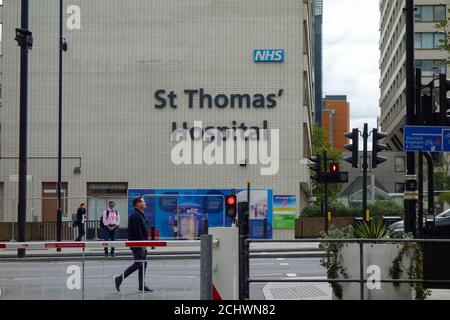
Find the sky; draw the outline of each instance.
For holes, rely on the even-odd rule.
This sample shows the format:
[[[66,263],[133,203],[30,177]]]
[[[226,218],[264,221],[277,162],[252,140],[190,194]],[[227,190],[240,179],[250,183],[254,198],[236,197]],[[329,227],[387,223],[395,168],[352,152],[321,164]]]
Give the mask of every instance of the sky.
[[[357,127],[362,128],[366,121],[369,125],[369,129],[377,127],[377,116],[379,116],[379,98],[380,94],[379,83],[380,74],[379,69],[379,13],[378,6],[379,0],[324,0],[324,23],[323,27],[324,45],[323,57],[324,61],[324,95],[347,95],[350,103],[351,113],[351,128]]]

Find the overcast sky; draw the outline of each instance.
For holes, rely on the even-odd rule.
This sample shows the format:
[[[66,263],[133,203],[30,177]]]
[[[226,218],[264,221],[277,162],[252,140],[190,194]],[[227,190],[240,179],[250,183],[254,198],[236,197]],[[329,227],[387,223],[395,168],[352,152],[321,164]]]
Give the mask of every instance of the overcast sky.
[[[380,94],[379,87],[379,51],[378,47],[379,37],[379,15],[378,6],[379,0],[324,0],[324,24],[323,28],[324,40],[324,95],[347,95],[351,108],[351,127],[362,127],[365,121],[369,123],[369,128],[376,126],[379,109],[378,102]]]

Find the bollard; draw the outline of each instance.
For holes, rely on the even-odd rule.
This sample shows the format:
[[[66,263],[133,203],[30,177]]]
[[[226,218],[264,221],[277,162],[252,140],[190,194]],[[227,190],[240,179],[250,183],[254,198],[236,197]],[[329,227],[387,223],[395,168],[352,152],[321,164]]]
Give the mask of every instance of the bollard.
[[[200,300],[212,300],[212,268],[213,264],[212,259],[212,252],[213,236],[205,234],[201,236],[201,255],[200,278],[201,276],[200,283]]]

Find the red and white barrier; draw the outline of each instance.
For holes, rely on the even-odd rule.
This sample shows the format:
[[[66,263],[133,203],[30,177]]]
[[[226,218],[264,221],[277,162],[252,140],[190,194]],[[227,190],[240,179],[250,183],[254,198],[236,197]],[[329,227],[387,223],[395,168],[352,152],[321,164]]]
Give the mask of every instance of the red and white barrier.
[[[171,247],[184,248],[188,247],[195,248],[200,248],[200,241],[193,240],[183,241],[177,240],[179,241],[99,241],[77,242],[6,242],[0,243],[0,250],[32,249],[33,250],[43,250],[57,248],[78,248],[82,249],[101,248],[109,247],[122,248],[145,247]]]

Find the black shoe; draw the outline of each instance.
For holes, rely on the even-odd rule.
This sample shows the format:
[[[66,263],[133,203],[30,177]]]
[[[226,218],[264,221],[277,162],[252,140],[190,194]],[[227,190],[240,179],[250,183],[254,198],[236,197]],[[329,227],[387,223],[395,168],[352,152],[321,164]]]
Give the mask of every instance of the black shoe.
[[[122,282],[122,276],[120,275],[118,276],[114,276],[114,278],[115,286],[118,292],[120,292],[120,286]]]
[[[110,255],[111,257],[115,257],[115,253],[111,253]]]
[[[145,285],[144,288],[145,289],[139,288],[138,291],[141,292],[151,292],[155,291],[151,289]]]

